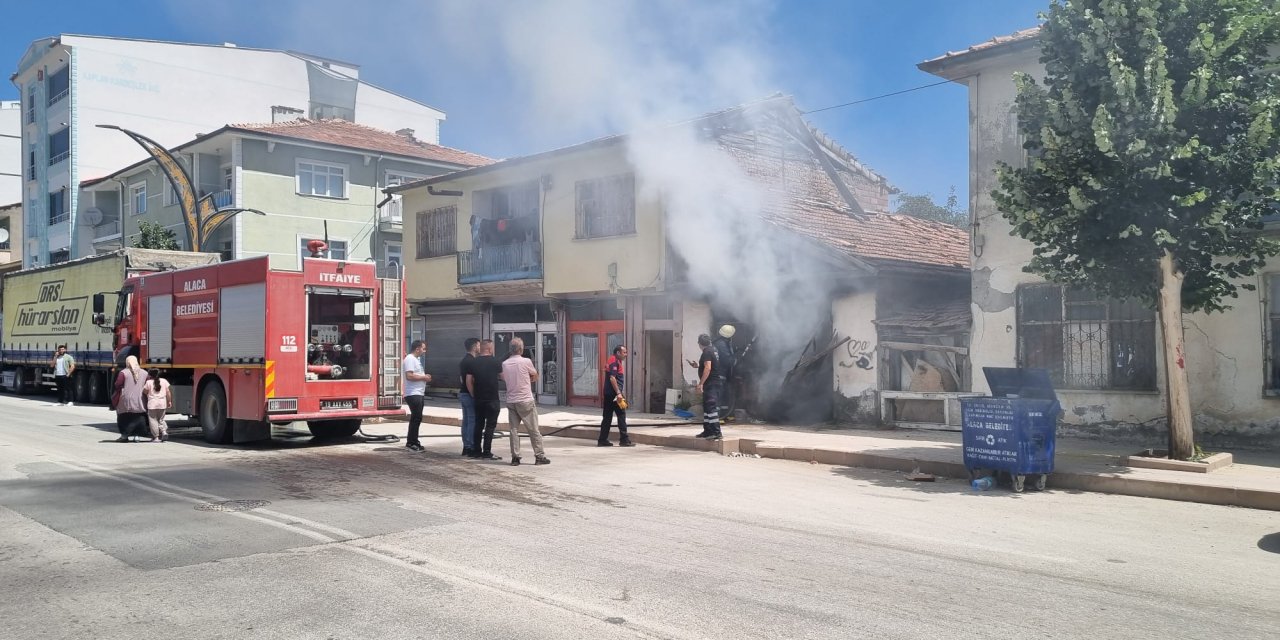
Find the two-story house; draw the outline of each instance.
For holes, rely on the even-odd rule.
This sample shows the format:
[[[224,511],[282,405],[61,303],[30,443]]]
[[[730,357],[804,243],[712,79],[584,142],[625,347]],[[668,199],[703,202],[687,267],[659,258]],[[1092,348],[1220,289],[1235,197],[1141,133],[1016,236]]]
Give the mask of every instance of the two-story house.
[[[406,234],[413,246],[406,258],[407,296],[414,305],[412,331],[428,343],[427,367],[440,387],[458,386],[456,365],[467,337],[493,337],[500,357],[511,339],[521,336],[541,374],[537,387],[543,403],[599,405],[605,360],[619,343],[631,347],[626,390],[639,410],[662,412],[667,391],[691,384],[696,373],[684,363],[698,357],[697,337],[729,322],[739,329],[734,344],[779,356],[755,360],[758,383],[775,374],[764,393],[773,393],[804,368],[818,417],[878,418],[880,389],[912,391],[915,364],[936,360],[950,382],[934,391],[964,391],[968,295],[966,234],[957,228],[888,213],[888,183],[803,120],[790,100],[779,96],[672,126],[689,129],[701,147],[761,194],[763,204],[736,224],[711,224],[712,235],[753,234],[744,244],[756,242],[776,260],[777,272],[767,274],[779,298],[747,303],[761,288],[749,281],[763,256],[736,251],[724,277],[748,294],[741,299],[713,292],[691,249],[689,221],[700,211],[672,206],[670,182],[651,166],[636,162],[635,134],[615,136],[432,178],[390,191],[404,196]],[[819,295],[799,298],[797,291],[813,292],[815,280],[824,283]],[[686,183],[700,183],[695,162],[691,174]]]
[[[309,241],[328,238],[330,257],[361,261],[377,260],[387,273],[400,274],[402,261],[402,217],[399,197],[386,198],[382,188],[492,162],[482,156],[417,140],[411,130],[390,132],[338,119],[314,120],[299,118],[271,123],[227,125],[172,149],[191,175],[199,195],[212,194],[217,206],[254,209],[266,215],[242,213],[223,225],[204,249],[221,252],[226,260],[267,254],[276,268],[297,268]],[[153,221],[175,231],[182,248],[189,248],[180,208],[167,179],[153,160],[146,160],[81,185],[81,219],[87,222],[74,242],[82,256],[133,244],[141,220]],[[50,225],[66,211],[50,209]],[[119,133],[119,144],[134,144]]]
[[[993,202],[998,161],[1021,167],[1027,161],[1016,125],[1014,72],[1023,72],[1043,78],[1037,28],[1031,28],[920,63],[921,70],[967,85],[969,93],[972,266],[972,366],[1048,368],[1063,404],[1065,427],[1114,436],[1149,436],[1164,432],[1166,405],[1161,345],[1155,312],[1136,303],[1106,299],[1089,292],[1064,288],[1023,271],[1032,256],[1031,244],[1015,236]],[[1280,265],[1273,261],[1258,277],[1248,279],[1257,291],[1240,290],[1227,312],[1184,316],[1187,364],[1196,428],[1200,441],[1222,445],[1274,441],[1280,428]],[[974,388],[986,391],[986,381],[976,378]]]

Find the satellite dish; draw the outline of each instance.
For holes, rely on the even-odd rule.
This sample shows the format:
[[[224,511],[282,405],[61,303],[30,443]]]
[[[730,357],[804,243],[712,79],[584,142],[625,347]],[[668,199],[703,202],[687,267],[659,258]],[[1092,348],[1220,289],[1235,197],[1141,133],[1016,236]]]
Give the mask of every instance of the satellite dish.
[[[0,228],[0,243],[5,243],[9,241],[10,237],[8,229]]]
[[[101,209],[96,207],[92,207],[85,210],[84,215],[85,221],[88,225],[95,226],[99,224],[103,221],[103,213]]]

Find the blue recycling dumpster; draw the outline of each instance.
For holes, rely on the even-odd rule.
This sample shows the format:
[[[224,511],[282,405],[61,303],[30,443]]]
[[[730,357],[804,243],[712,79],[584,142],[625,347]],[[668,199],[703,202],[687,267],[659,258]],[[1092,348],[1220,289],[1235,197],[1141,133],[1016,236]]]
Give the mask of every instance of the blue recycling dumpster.
[[[1041,369],[984,367],[983,371],[992,392],[992,397],[962,398],[962,423],[963,461],[972,478],[979,470],[1006,472],[1012,476],[1014,491],[1022,492],[1027,476],[1036,475],[1036,489],[1044,489],[1048,474],[1053,472],[1056,425],[1061,409],[1047,370]]]

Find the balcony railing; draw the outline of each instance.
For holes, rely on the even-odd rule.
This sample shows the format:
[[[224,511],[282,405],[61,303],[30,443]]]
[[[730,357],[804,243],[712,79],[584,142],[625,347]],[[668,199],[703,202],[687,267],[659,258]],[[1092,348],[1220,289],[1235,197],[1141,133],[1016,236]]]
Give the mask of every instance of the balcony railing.
[[[57,212],[49,214],[48,225],[51,226],[69,221],[70,216],[69,212],[65,211],[61,212]]]
[[[49,160],[49,165],[52,166],[57,164],[68,159],[70,154],[70,151],[64,151],[62,152],[51,156]]]
[[[6,240],[7,241],[0,242],[0,251],[10,251],[10,241]]]
[[[222,209],[234,206],[234,192],[229,189],[225,189],[212,194],[212,198],[215,209]]]
[[[543,277],[543,270],[541,258],[541,244],[537,242],[526,242],[515,244],[480,247],[474,250],[458,252],[458,280],[460,284],[471,284],[509,280],[534,279]]]
[[[379,222],[398,224],[402,224],[402,213],[403,207],[401,197],[395,196],[379,209]]]
[[[121,235],[121,223],[118,219],[97,224],[94,229],[95,242],[104,240],[113,239]]]
[[[51,96],[48,100],[47,105],[52,106],[56,104],[66,98],[69,94],[69,89],[64,89],[59,92]]]

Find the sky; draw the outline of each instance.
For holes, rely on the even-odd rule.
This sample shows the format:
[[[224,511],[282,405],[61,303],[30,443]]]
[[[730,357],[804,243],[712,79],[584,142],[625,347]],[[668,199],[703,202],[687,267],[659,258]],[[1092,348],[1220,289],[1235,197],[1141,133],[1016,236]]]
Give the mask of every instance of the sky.
[[[792,96],[800,109],[809,111],[939,82],[915,67],[919,62],[1036,24],[1049,0],[833,0],[523,0],[216,0],[63,0],[55,13],[42,4],[8,1],[0,11],[0,55],[12,72],[31,41],[61,32],[297,50],[359,64],[362,79],[445,111],[440,143],[497,158],[526,155],[644,126],[680,120],[778,92]],[[805,116],[892,185],[908,193],[930,194],[940,203],[953,187],[963,203],[967,198],[967,94],[963,85],[947,84]],[[3,83],[0,99],[19,99],[15,86]]]

